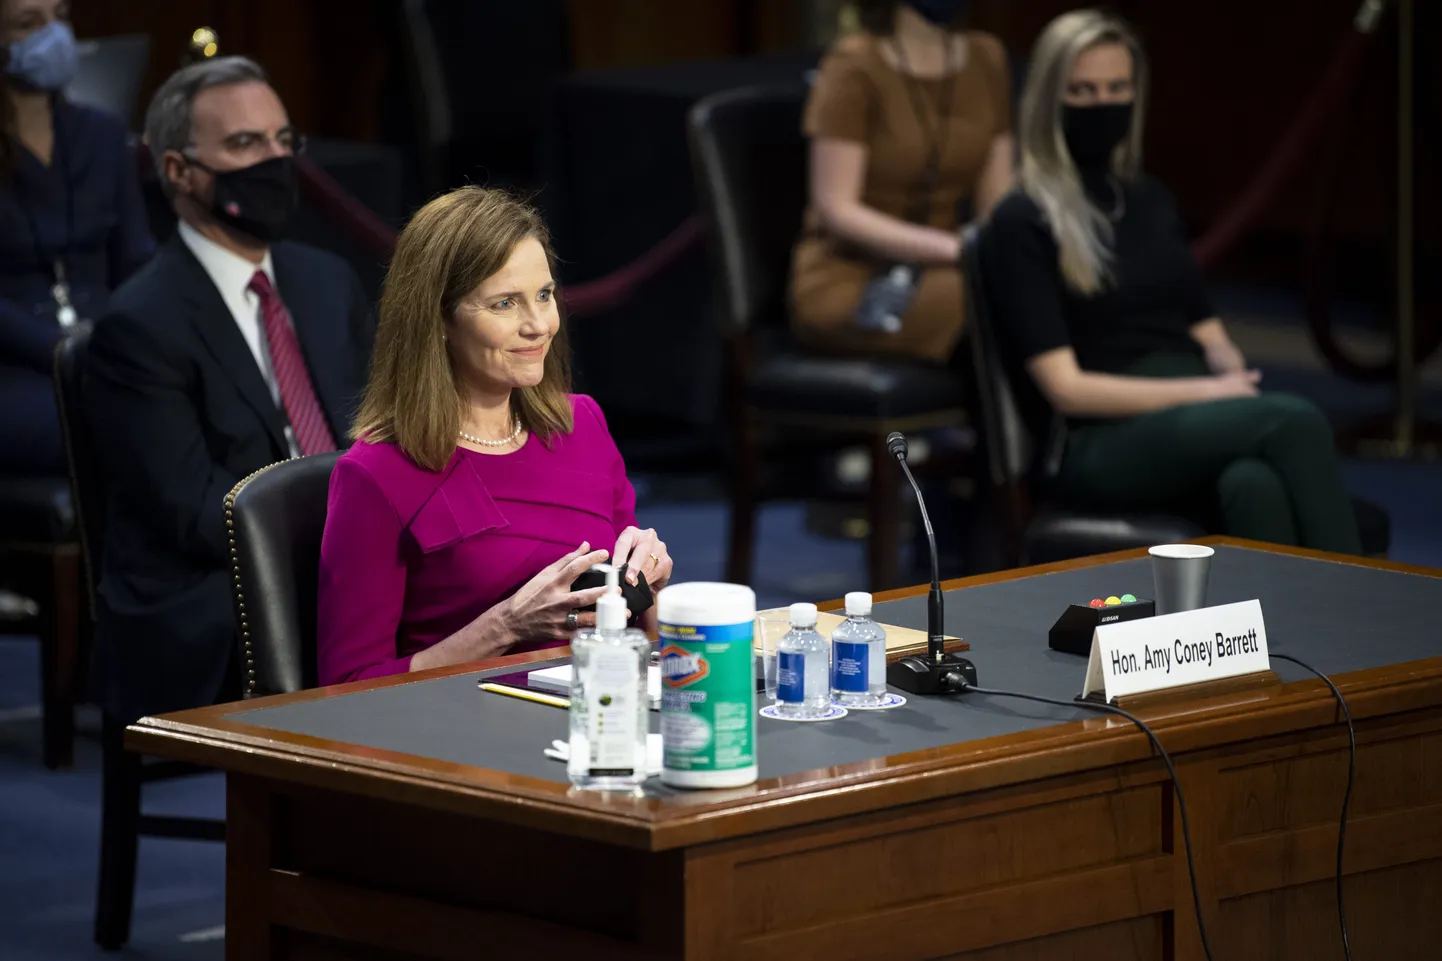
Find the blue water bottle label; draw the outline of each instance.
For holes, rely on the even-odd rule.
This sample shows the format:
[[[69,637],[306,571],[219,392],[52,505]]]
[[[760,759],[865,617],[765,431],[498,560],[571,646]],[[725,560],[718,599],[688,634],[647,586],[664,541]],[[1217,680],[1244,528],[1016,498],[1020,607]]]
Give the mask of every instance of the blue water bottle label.
[[[868,693],[869,643],[833,642],[833,688],[838,691],[849,693]]]
[[[801,653],[779,653],[778,657],[777,672],[777,700],[781,702],[800,703],[805,700],[805,655]]]

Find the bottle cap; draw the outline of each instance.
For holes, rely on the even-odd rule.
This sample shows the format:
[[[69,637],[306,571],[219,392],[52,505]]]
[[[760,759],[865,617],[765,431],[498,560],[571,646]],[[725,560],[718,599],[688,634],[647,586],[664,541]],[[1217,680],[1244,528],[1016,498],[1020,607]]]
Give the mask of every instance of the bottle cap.
[[[872,594],[865,592],[848,592],[845,596],[845,609],[848,616],[870,616],[873,604]]]
[[[817,609],[816,604],[801,602],[790,605],[789,611],[792,627],[814,627],[817,622]]]
[[[596,628],[600,631],[623,631],[626,627],[626,602],[619,590],[619,568],[609,564],[593,565],[594,570],[605,572],[607,591],[596,603],[597,621]]]

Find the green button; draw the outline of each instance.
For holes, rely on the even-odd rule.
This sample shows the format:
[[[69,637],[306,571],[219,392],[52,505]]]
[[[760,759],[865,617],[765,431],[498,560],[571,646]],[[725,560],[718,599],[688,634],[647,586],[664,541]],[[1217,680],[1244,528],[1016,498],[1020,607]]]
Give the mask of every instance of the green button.
[[[1133,595],[1129,593],[1121,596],[1120,601],[1125,604],[1135,603],[1138,599]]]

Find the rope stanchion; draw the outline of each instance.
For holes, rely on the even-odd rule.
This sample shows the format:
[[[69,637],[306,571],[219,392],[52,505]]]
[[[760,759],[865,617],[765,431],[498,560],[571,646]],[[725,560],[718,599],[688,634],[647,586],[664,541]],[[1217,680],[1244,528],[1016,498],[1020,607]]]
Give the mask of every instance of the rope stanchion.
[[[1305,259],[1304,303],[1307,323],[1320,353],[1335,370],[1347,377],[1360,382],[1378,383],[1396,380],[1402,373],[1398,351],[1394,349],[1389,356],[1373,360],[1356,357],[1335,337],[1330,313],[1333,275],[1329,255],[1336,195],[1343,169],[1341,152],[1346,140],[1346,122],[1338,125],[1331,138],[1333,149],[1327,151],[1316,193]],[[1442,344],[1442,324],[1434,323],[1426,325],[1416,324],[1412,366],[1424,363]],[[1355,112],[1356,105],[1348,102],[1347,119]],[[1399,247],[1398,257],[1405,255]]]
[[[1345,142],[1345,125],[1337,119],[1351,116],[1354,106],[1352,93],[1386,7],[1386,0],[1364,0],[1349,31],[1306,101],[1266,161],[1239,197],[1193,245],[1193,253],[1204,269],[1215,265],[1249,228],[1309,157],[1324,153],[1305,253],[1304,299],[1307,324],[1318,349],[1334,370],[1346,377],[1363,382],[1380,382],[1394,379],[1400,374],[1397,354],[1373,362],[1354,357],[1335,337],[1330,317],[1331,277],[1327,264],[1334,209],[1333,200],[1342,168],[1338,155]],[[1414,360],[1425,360],[1442,345],[1442,324],[1419,330]]]

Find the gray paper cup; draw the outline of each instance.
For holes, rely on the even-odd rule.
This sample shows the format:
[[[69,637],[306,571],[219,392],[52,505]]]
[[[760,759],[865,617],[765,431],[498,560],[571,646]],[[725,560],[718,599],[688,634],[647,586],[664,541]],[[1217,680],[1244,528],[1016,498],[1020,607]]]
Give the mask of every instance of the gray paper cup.
[[[1211,560],[1215,553],[1214,548],[1193,544],[1171,544],[1150,547],[1155,589],[1155,614],[1162,615],[1205,608]]]

